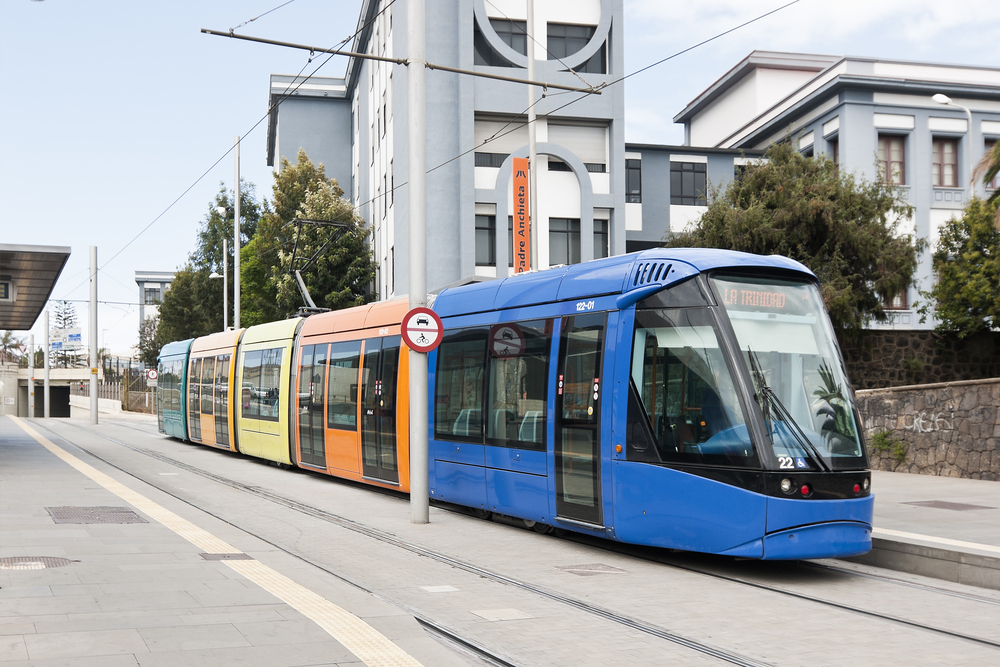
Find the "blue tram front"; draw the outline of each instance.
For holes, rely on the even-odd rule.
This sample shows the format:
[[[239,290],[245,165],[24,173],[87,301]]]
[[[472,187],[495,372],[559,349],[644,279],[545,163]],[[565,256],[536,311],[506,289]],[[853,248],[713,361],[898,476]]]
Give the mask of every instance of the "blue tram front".
[[[431,496],[522,519],[640,544],[764,559],[812,558],[853,555],[869,551],[873,504],[868,467],[852,393],[814,275],[794,260],[714,250],[659,249],[444,291],[433,305],[445,322],[445,338],[431,360]]]

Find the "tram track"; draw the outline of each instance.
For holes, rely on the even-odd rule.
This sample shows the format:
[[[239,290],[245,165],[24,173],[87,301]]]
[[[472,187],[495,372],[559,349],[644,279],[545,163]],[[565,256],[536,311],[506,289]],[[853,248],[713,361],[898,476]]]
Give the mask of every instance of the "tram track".
[[[873,580],[892,585],[915,589],[986,604],[1000,606],[1000,597],[987,597],[909,581],[897,577],[869,572],[863,572],[829,564],[810,561],[795,561],[798,567],[838,573],[842,575]],[[712,577],[712,572],[703,568],[698,568],[678,564],[667,556],[654,557],[626,551],[631,548],[644,548],[570,532],[561,538],[579,542],[607,551],[686,570]],[[338,479],[339,483],[356,485],[360,488],[402,501],[405,497],[396,491],[360,484],[350,480]],[[447,503],[431,501],[439,509],[469,516],[468,509]],[[148,435],[157,436],[158,432],[153,430],[140,428],[128,423],[116,422],[114,425]],[[518,527],[515,520],[513,527]],[[261,461],[250,457],[254,461]]]
[[[232,488],[405,550],[498,583],[511,586],[722,660],[731,664],[759,666],[765,663],[683,637],[669,630],[591,603],[492,571],[402,539],[392,534],[261,488],[249,485],[197,467],[153,450],[131,444],[71,423],[75,428],[138,453]],[[668,554],[656,555],[649,548],[597,540],[586,536],[572,534],[569,539],[605,550],[696,574],[769,592],[993,648],[1000,649],[1000,642],[962,633],[768,584],[681,563]],[[862,573],[818,563],[802,563],[806,566],[835,571],[840,574],[863,577],[987,604],[1000,605],[1000,601],[868,573]],[[294,551],[273,543],[250,530],[212,514],[218,518],[381,599],[386,598],[306,558]],[[467,640],[423,617],[418,611],[405,609],[447,641],[463,644]],[[172,492],[123,468],[84,448],[76,445],[94,457],[188,504],[193,504]],[[482,656],[490,665],[516,665],[483,649]],[[126,425],[120,425],[148,435],[153,435],[150,431]],[[386,600],[403,608],[397,601]],[[468,650],[476,651],[474,642]]]
[[[248,493],[309,516],[320,519],[379,541],[467,572],[487,580],[517,588],[644,633],[740,667],[770,667],[770,663],[764,662],[682,636],[669,630],[585,601],[506,576],[401,539],[389,533],[257,487],[224,477],[151,450],[133,445],[72,423],[75,428],[133,451],[240,491]],[[377,598],[403,609],[442,640],[469,651],[488,664],[500,667],[521,667],[521,665],[434,621],[414,608],[384,596],[306,557],[295,550],[282,546],[255,532],[193,503],[156,483],[122,467],[75,442],[76,447],[106,464],[242,531]]]

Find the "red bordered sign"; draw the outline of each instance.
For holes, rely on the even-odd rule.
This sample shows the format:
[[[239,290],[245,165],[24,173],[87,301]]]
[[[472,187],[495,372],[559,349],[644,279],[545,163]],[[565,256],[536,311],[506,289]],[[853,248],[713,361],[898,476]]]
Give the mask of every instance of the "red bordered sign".
[[[404,343],[412,350],[419,352],[428,353],[437,348],[441,341],[443,332],[443,323],[436,313],[427,307],[418,307],[410,310],[403,318],[401,324],[401,336]]]
[[[523,331],[515,324],[499,324],[492,327],[490,331],[490,352],[492,356],[499,358],[511,358],[519,356],[524,352],[526,340]]]

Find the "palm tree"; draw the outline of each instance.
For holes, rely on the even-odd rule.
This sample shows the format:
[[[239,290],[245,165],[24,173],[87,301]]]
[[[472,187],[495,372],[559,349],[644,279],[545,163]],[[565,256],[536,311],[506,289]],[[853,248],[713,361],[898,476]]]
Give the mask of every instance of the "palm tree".
[[[5,362],[9,360],[14,361],[14,356],[11,350],[18,350],[23,345],[24,341],[14,335],[12,331],[6,330],[0,338],[0,362]]]
[[[997,178],[1000,173],[1000,141],[996,141],[989,152],[986,152],[974,169],[972,176],[972,181],[980,180],[985,186]],[[987,201],[991,203],[1000,199],[1000,189],[996,189]],[[1000,207],[998,207],[994,222],[997,229],[1000,230]]]

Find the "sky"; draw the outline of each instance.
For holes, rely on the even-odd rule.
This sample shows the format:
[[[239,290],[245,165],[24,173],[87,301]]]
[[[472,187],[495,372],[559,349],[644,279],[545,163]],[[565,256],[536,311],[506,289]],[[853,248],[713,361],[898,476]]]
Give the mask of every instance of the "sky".
[[[266,120],[270,75],[314,71],[321,61],[309,64],[306,52],[205,35],[199,29],[208,28],[298,43],[333,46],[355,32],[361,0],[291,0],[224,0],[157,3],[111,0],[0,0],[0,243],[71,246],[73,252],[51,296],[55,300],[73,300],[89,347],[89,245],[98,247],[98,344],[116,354],[133,354],[139,325],[136,271],[174,271],[185,263],[221,183],[231,189],[235,170],[230,150],[236,135],[241,135],[241,177],[255,185],[258,198],[271,195],[272,171],[266,164]],[[683,144],[683,131],[671,118],[754,49],[992,66],[1000,67],[1000,2],[966,0],[802,0],[625,81],[626,142]],[[624,0],[625,72],[633,72],[786,4],[788,0]],[[320,76],[343,76],[346,60],[337,56],[316,72]],[[40,317],[32,331],[39,346],[43,335]]]

